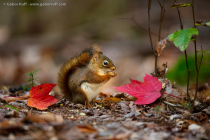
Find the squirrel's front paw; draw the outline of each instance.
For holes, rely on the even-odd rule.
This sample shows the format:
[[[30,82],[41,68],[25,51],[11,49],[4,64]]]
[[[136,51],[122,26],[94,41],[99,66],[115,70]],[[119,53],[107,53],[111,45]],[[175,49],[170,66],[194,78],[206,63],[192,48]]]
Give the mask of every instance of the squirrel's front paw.
[[[112,77],[118,76],[117,75],[117,73],[113,72],[109,72],[109,76]]]

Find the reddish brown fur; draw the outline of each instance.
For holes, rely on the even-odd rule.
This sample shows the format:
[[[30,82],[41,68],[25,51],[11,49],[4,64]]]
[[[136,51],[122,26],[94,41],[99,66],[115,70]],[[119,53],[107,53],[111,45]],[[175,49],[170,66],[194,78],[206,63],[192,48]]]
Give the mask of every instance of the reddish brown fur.
[[[99,84],[107,81],[111,78],[109,74],[102,76],[98,75],[94,70],[91,70],[87,68],[91,60],[95,54],[102,54],[102,53],[99,48],[95,45],[94,45],[89,48],[87,48],[79,55],[71,59],[61,67],[60,72],[58,78],[58,85],[60,88],[65,97],[73,102],[78,102],[83,103],[87,100],[87,96],[85,94],[82,90],[80,86],[82,82],[94,83]]]

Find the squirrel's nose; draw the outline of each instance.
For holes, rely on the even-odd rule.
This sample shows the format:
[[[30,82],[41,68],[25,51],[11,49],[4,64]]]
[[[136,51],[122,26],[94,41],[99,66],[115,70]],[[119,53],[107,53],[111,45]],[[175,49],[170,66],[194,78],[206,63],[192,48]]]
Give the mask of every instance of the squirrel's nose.
[[[113,66],[112,68],[111,66],[111,70],[113,70],[113,71],[117,68]]]

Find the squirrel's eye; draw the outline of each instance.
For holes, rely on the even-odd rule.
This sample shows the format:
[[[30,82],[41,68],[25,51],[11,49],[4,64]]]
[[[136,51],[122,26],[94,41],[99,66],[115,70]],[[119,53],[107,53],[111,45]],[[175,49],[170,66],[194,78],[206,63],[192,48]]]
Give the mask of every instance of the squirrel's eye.
[[[108,61],[106,60],[104,60],[103,65],[106,66],[108,65]]]

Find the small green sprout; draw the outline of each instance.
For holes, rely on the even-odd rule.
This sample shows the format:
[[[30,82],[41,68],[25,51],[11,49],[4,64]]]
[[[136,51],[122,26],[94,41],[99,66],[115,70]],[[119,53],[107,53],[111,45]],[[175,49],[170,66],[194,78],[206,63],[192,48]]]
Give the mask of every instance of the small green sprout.
[[[38,68],[37,70],[30,72],[25,73],[25,75],[29,76],[28,77],[27,81],[30,82],[30,87],[36,86],[35,80],[36,80],[39,78],[34,76],[38,74],[36,73],[40,70]]]

